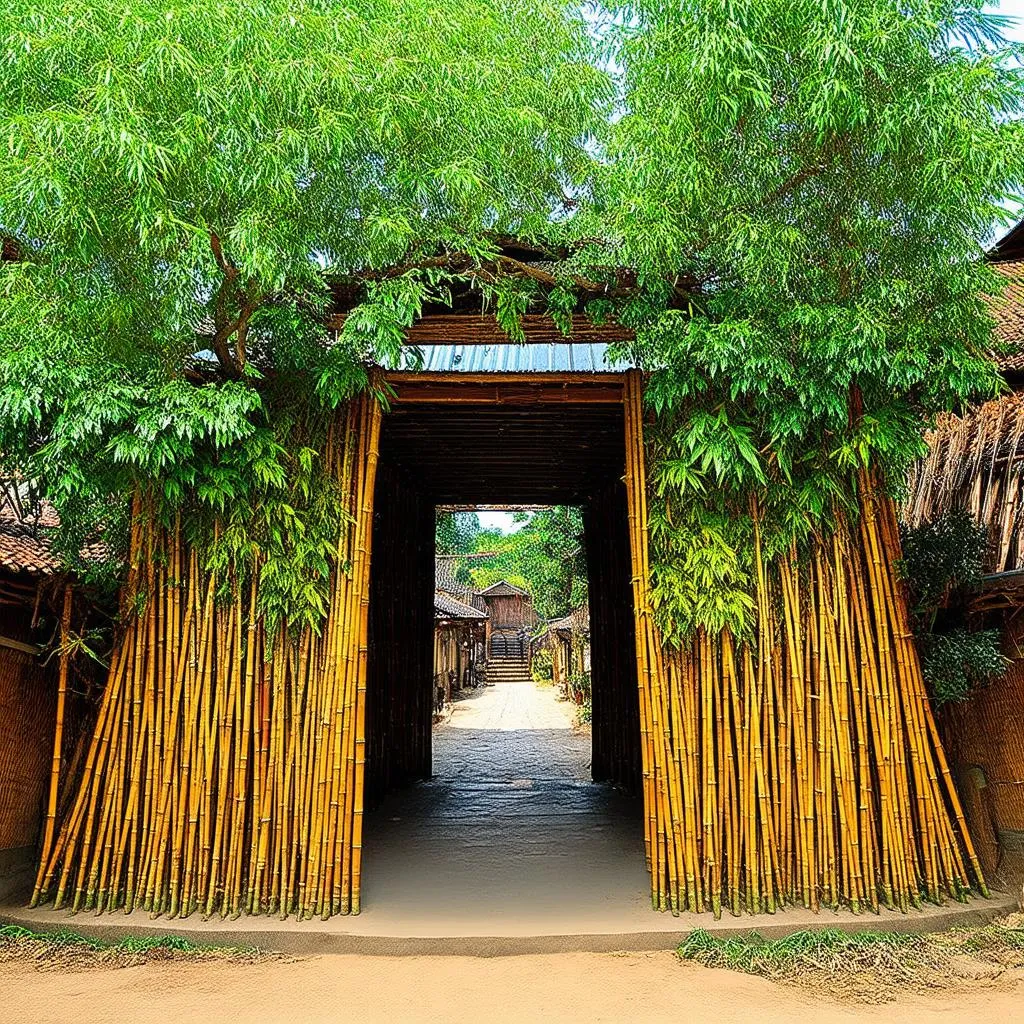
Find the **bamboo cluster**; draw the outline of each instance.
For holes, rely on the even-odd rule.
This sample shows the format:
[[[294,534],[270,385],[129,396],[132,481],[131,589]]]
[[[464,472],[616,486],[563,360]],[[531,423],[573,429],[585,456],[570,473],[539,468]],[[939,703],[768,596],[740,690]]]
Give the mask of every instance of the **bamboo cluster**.
[[[943,414],[927,437],[928,455],[914,466],[909,478],[909,496],[902,510],[902,519],[913,528],[955,508],[966,510],[975,521],[988,528],[990,545],[989,571],[998,572],[1024,568],[1024,520],[1022,486],[1024,474],[1024,398],[1016,393],[986,403],[962,416]]]
[[[986,891],[929,706],[895,568],[900,546],[893,509],[867,477],[860,479],[860,522],[819,541],[802,565],[796,553],[774,565],[764,563],[757,542],[756,636],[740,644],[727,632],[718,637],[698,636],[690,647],[678,653],[664,652],[650,607],[640,383],[632,376],[626,392],[627,474],[639,680],[646,847],[655,907],[674,910],[771,912],[785,904],[907,909],[923,900],[964,895],[973,879]]]
[[[332,430],[324,456],[347,505],[333,563],[330,607],[322,629],[291,635],[285,622],[271,634],[258,610],[259,562],[246,579],[207,572],[200,552],[184,543],[180,520],[170,531],[157,527],[137,502],[132,539],[132,575],[128,589],[141,606],[116,647],[86,762],[55,841],[48,835],[33,899],[83,909],[143,908],[156,915],[275,913],[305,916],[359,912],[365,739],[368,594],[372,513],[381,411],[372,397],[353,401]]]

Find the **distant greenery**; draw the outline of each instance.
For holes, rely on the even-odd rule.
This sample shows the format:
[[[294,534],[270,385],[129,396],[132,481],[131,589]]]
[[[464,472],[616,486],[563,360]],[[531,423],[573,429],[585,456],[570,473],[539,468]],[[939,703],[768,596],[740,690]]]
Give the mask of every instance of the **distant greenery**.
[[[230,5],[132,0],[117,8],[84,0],[10,0],[0,12],[0,227],[6,259],[0,268],[0,470],[33,479],[64,515],[66,555],[94,528],[123,551],[128,497],[140,486],[156,496],[166,516],[183,509],[196,539],[208,547],[214,516],[223,524],[216,564],[242,568],[257,549],[272,565],[273,607],[317,623],[338,512],[319,454],[333,409],[370,383],[369,364],[394,365],[404,335],[426,306],[470,293],[519,341],[523,311],[545,312],[563,332],[578,308],[635,327],[636,343],[619,347],[650,376],[653,600],[667,642],[676,644],[696,629],[751,628],[754,508],[769,559],[852,508],[855,472],[868,465],[899,487],[930,415],[996,389],[985,298],[1003,285],[982,259],[982,241],[1020,197],[1024,177],[1024,51],[1001,40],[1002,23],[977,0],[753,0],[744,4],[605,0],[582,9],[554,0],[266,0]],[[500,573],[529,581],[543,614],[563,613],[581,598],[574,566],[543,573],[508,549]],[[501,252],[509,236],[540,247],[534,265]],[[352,307],[337,338],[325,323],[337,297]],[[573,527],[549,524],[563,554]]]
[[[587,573],[581,510],[574,506],[553,506],[530,514],[518,513],[522,525],[516,532],[506,534],[496,531],[481,531],[477,536],[477,551],[496,551],[495,558],[470,563],[469,571],[474,587],[483,589],[503,579],[530,592],[538,615],[545,620],[564,616],[587,600]]]
[[[967,700],[976,687],[1003,675],[1010,663],[1001,650],[1002,630],[981,628],[975,623],[971,629],[964,625],[967,601],[981,583],[987,549],[987,531],[962,510],[953,510],[913,529],[901,528],[903,556],[901,570],[910,590],[915,631],[921,655],[923,673],[937,704]]]
[[[478,515],[473,512],[438,511],[436,518],[435,545],[438,554],[468,553],[477,550],[476,543],[481,528]]]

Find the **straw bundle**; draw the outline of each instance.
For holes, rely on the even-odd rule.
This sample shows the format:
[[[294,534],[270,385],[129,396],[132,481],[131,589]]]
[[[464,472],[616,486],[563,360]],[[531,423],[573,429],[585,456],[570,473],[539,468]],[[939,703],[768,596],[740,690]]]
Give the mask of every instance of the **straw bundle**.
[[[259,562],[248,580],[208,573],[199,552],[185,543],[180,520],[169,531],[156,526],[137,501],[128,596],[138,595],[141,607],[116,647],[86,761],[55,840],[44,854],[32,903],[52,897],[56,907],[104,910],[142,907],[156,914],[271,912],[307,916],[359,912],[364,771],[368,592],[372,510],[381,410],[366,396],[352,403],[330,434],[325,459],[345,498],[346,514],[333,561],[331,604],[320,633],[305,629],[296,640],[283,623],[272,635],[258,611]]]
[[[771,912],[783,904],[906,908],[947,895],[962,896],[973,877],[984,892],[984,884],[932,717],[895,572],[900,547],[894,512],[867,477],[860,481],[862,512],[859,524],[819,540],[805,565],[793,557],[765,565],[757,550],[756,636],[740,644],[729,634],[697,637],[689,648],[675,653],[664,651],[650,606],[640,381],[632,374],[626,392],[627,484],[632,545],[647,851],[654,906],[670,910]]]

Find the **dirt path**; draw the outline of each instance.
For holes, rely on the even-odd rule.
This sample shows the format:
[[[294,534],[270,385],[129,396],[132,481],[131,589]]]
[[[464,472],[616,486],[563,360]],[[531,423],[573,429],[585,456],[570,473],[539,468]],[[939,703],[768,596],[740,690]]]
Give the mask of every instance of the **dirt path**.
[[[367,920],[374,914],[381,934],[521,935],[613,933],[650,925],[649,882],[644,865],[642,821],[636,801],[590,780],[590,735],[573,727],[574,708],[556,698],[554,689],[525,681],[488,685],[456,701],[449,719],[435,728],[433,740],[433,780],[393,791],[365,822],[363,888]]]
[[[966,1024],[1020,1020],[1024,991],[1006,984],[909,998],[884,1006],[838,1005],[753,977],[681,963],[670,953],[644,954],[576,954],[485,959],[422,957],[396,959],[352,956],[328,956],[293,962],[221,963],[176,961],[122,969],[75,972],[39,971],[33,963],[0,964],[1,1019],[38,1024],[112,1022],[123,1024],[279,1022],[433,1022],[485,1024],[492,1022],[650,1022],[736,1024],[839,1024],[843,1022],[914,1024]]]
[[[575,708],[570,702],[557,700],[554,686],[541,686],[530,681],[492,684],[477,690],[466,691],[464,697],[456,701],[448,719],[433,729],[434,773],[440,781],[505,781],[519,777],[585,781],[590,780],[590,737],[587,731],[573,729]]]

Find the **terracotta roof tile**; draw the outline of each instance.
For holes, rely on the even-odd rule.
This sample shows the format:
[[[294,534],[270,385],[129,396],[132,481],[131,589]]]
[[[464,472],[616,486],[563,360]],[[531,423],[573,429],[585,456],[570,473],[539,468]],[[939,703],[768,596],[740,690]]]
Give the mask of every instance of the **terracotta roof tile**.
[[[1005,276],[1008,282],[1004,295],[991,301],[990,308],[997,322],[995,332],[999,346],[994,358],[1003,372],[1024,371],[1024,261],[1008,261],[994,264],[994,269]]]
[[[51,504],[43,502],[41,507],[33,513],[22,516],[17,513],[6,503],[0,503],[0,568],[13,572],[23,572],[35,575],[49,575],[61,571],[64,566],[62,562],[52,551],[52,532],[60,523],[59,516]],[[83,558],[99,561],[106,557],[107,549],[102,543],[93,543],[85,546],[82,551]]]
[[[443,619],[486,620],[488,615],[460,601],[441,591],[435,591],[434,602],[435,618]]]

